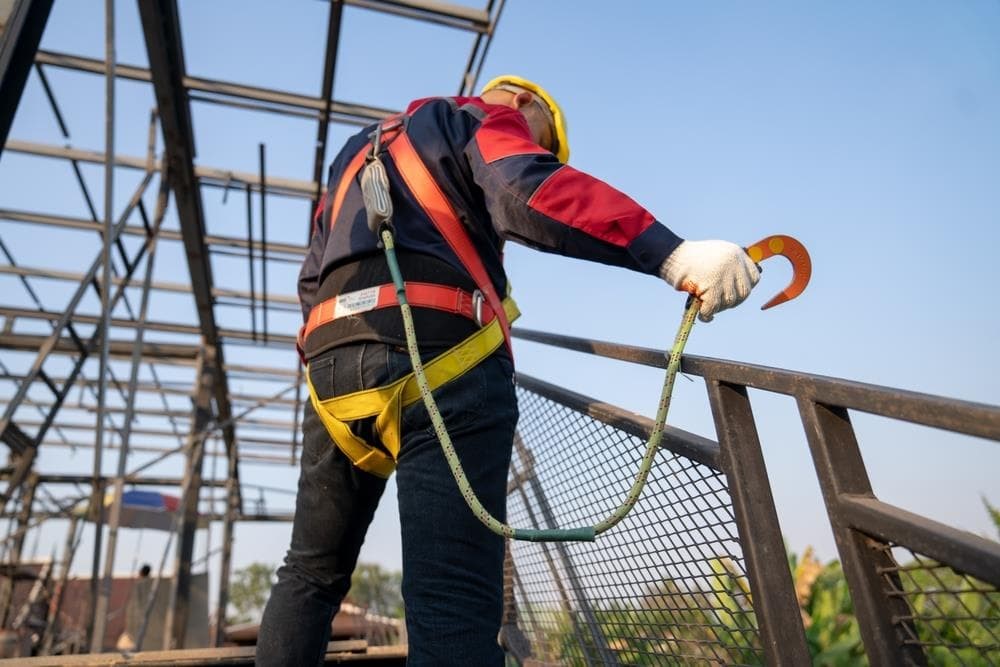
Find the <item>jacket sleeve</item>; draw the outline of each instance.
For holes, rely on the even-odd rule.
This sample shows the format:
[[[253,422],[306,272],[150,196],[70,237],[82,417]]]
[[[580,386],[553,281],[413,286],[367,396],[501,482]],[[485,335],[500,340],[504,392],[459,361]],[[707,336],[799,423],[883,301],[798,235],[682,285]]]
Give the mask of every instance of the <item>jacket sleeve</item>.
[[[661,263],[683,241],[632,199],[597,178],[558,162],[553,154],[533,142],[524,116],[518,111],[504,107],[491,106],[464,151],[475,181],[483,191],[494,228],[501,236],[544,251],[613,265],[655,275]]]

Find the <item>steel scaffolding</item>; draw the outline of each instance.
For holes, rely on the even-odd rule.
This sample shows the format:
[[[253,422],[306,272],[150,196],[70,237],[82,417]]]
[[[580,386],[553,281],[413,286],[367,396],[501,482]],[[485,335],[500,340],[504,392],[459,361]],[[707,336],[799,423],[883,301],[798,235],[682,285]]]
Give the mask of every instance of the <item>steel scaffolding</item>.
[[[474,89],[503,10],[504,0],[488,0],[481,9],[430,0],[331,0],[326,8],[325,41],[316,96],[254,85],[208,78],[189,75],[181,27],[182,7],[174,0],[138,0],[138,14],[149,67],[116,61],[115,0],[104,0],[104,59],[39,48],[54,4],[51,0],[17,0],[0,9],[0,154],[69,165],[84,206],[78,218],[52,211],[43,200],[28,210],[14,207],[0,195],[0,280],[16,289],[0,289],[0,403],[0,437],[9,449],[0,509],[17,523],[5,545],[9,573],[20,563],[25,535],[48,519],[72,518],[57,573],[64,583],[86,519],[94,529],[88,647],[94,652],[106,647],[105,628],[124,488],[143,484],[175,488],[180,494],[165,649],[184,645],[194,541],[199,516],[224,525],[214,643],[221,644],[236,521],[289,521],[288,508],[246,510],[248,494],[266,498],[284,490],[244,482],[240,464],[292,466],[297,464],[303,377],[292,361],[296,329],[288,324],[298,308],[289,284],[274,279],[302,260],[314,210],[324,193],[323,172],[337,146],[328,144],[332,126],[360,127],[389,115],[395,110],[336,97],[337,69],[364,67],[340,53],[345,12],[368,12],[463,33],[470,39],[468,54],[453,91],[466,95]],[[251,136],[246,141],[257,148],[258,164],[254,171],[196,163],[192,104],[303,120],[315,124],[310,181],[269,174],[266,144]],[[89,105],[104,110],[104,151],[75,145],[51,73],[59,77],[104,77],[103,99],[72,99],[72,105]],[[116,87],[122,82],[146,86],[154,98],[145,156],[116,150]],[[101,238],[97,255],[39,265],[20,263],[4,237],[29,229],[57,242],[95,232]],[[28,84],[40,87],[60,134],[47,144],[9,135]],[[203,200],[208,191],[221,191],[224,200],[237,191],[245,193],[246,235],[218,234]],[[303,202],[311,214],[302,216],[300,242],[268,232],[268,209],[276,199]],[[50,468],[39,452],[92,450],[92,474]],[[154,259],[181,247],[187,270],[172,265],[170,282],[154,278]],[[158,316],[155,304],[165,296],[193,303],[193,317]],[[230,363],[227,358],[249,359],[251,350],[286,352],[290,363]],[[182,461],[182,477],[153,476],[144,471],[161,461]],[[244,270],[218,283],[217,261],[240,261]],[[103,170],[102,207],[86,175],[96,165]],[[125,206],[120,205],[115,185],[140,177]],[[0,615],[11,621],[11,586],[0,592]],[[222,477],[209,476],[205,460],[224,459]],[[51,632],[38,643],[51,651],[54,639]],[[83,500],[90,504],[83,516],[73,512]],[[222,497],[207,495],[209,489],[222,489]],[[188,396],[191,408],[177,407]]]

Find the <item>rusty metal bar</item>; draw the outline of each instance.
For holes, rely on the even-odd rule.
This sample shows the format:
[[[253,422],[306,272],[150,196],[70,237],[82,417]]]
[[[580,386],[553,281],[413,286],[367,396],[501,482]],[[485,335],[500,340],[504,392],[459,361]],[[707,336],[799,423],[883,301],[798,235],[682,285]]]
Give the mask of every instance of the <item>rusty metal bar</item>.
[[[87,273],[79,279],[77,289],[48,336],[39,338],[33,349],[38,354],[28,374],[30,380],[23,383],[8,403],[0,422],[0,433],[5,432],[17,408],[24,399],[32,383],[37,377],[47,357],[61,341],[62,331],[68,328],[72,317],[88,287],[95,279],[105,253],[102,246],[102,252],[96,257]],[[148,179],[144,179],[109,236],[105,234],[105,247],[117,236],[148,183]],[[84,357],[88,355],[90,347],[80,348],[79,340],[68,340],[69,347],[82,356],[77,368],[77,373]],[[130,276],[126,276],[119,284],[115,297],[110,300],[108,311],[112,310],[117,302],[124,294],[124,286]],[[91,339],[90,346],[93,347],[97,342],[98,335]]]
[[[105,0],[105,141],[104,188],[104,250],[101,286],[101,322],[98,329],[100,344],[95,444],[94,449],[94,476],[91,499],[91,511],[95,518],[94,527],[94,546],[90,587],[90,610],[88,633],[91,638],[90,651],[96,653],[102,651],[106,620],[107,598],[110,594],[110,577],[107,583],[108,592],[103,597],[103,609],[99,574],[101,560],[105,485],[98,482],[103,473],[104,421],[106,402],[106,385],[104,381],[108,374],[111,309],[110,299],[112,270],[112,244],[120,239],[117,235],[112,240],[113,208],[115,115],[115,31],[114,0]],[[113,559],[113,551],[105,557]]]
[[[849,415],[845,408],[822,404],[805,397],[799,397],[798,404],[818,478],[858,620],[867,655],[873,664],[926,664],[926,659],[920,646],[905,642],[907,635],[916,636],[912,623],[913,613],[904,597],[886,595],[880,571],[894,572],[898,567],[885,544],[851,528],[841,513],[841,498],[845,495],[874,497]]]
[[[87,219],[0,208],[0,218],[16,222],[64,228],[100,231],[100,224]],[[271,255],[271,261],[280,261],[299,264],[307,251],[304,246],[272,241],[268,244]],[[215,253],[228,248],[251,250],[253,244],[244,238],[207,234],[204,238],[206,244],[210,246]],[[124,235],[147,237],[150,232],[142,226],[128,225],[120,231]],[[159,237],[161,241],[183,241],[182,235],[179,231],[161,230]],[[243,254],[232,253],[237,257]],[[289,255],[284,257],[279,255]]]
[[[329,9],[323,74],[320,98],[324,103],[324,108],[318,124],[313,174],[313,180],[316,184],[315,194],[310,209],[310,214],[318,208],[321,198],[323,179],[323,171],[329,127],[329,120],[338,52],[343,4],[342,0],[331,0]],[[307,223],[307,244],[311,235],[312,223],[312,215]]]
[[[262,338],[266,345],[268,341],[268,294],[267,267],[268,257],[266,211],[266,196],[265,147],[263,143],[259,143],[259,151],[260,205],[261,239],[260,243],[261,251],[261,263],[262,285],[261,291],[262,325]]]
[[[763,648],[769,665],[799,665],[811,662],[793,582],[785,564],[786,554],[757,430],[747,392],[744,387],[708,380],[707,384],[709,397],[721,449],[722,469],[727,478],[742,550],[750,585]]]
[[[519,386],[578,411],[604,423],[641,438],[649,438],[653,425],[653,420],[610,404],[596,401],[590,398],[525,374],[518,373],[517,380]],[[711,440],[668,425],[664,429],[660,447],[691,459],[717,470],[721,470],[719,445]]]
[[[272,111],[280,113],[295,112],[309,112],[310,117],[324,112],[327,107],[322,98],[273,89],[185,75],[183,79],[183,86],[189,90],[213,95],[213,102],[233,106],[240,106],[235,100],[246,100],[271,104],[287,108],[272,107]],[[393,114],[396,110],[340,101],[332,101],[329,112],[330,120],[351,125],[367,125]],[[46,50],[39,50],[34,60],[40,64],[92,73],[104,73],[104,64],[101,60]],[[119,63],[117,69],[119,78],[148,82],[153,81],[150,69]]]
[[[253,342],[257,343],[256,308],[254,252],[253,229],[252,194],[248,184],[245,189],[246,195],[247,231],[247,251],[248,256],[250,309],[251,337]]]
[[[164,629],[164,649],[184,648],[188,619],[191,576],[191,564],[197,527],[199,495],[203,483],[202,474],[206,441],[205,432],[212,420],[212,397],[215,392],[217,362],[214,357],[217,352],[214,347],[206,344],[200,363],[188,446],[189,450],[179,514],[181,521],[179,528],[175,571]],[[231,450],[235,456],[235,443]]]
[[[853,528],[870,535],[885,543],[900,544],[926,555],[959,571],[1000,587],[1000,545],[996,542],[915,514],[867,496],[845,494],[840,497],[840,510],[845,522]]]
[[[46,24],[53,4],[53,0],[17,0],[9,9],[3,30],[0,34],[0,155],[6,144],[9,132]]]
[[[9,266],[0,266],[0,275],[26,276],[71,282],[79,284],[85,275],[79,273],[52,269],[39,269],[22,266],[13,267]],[[249,292],[235,289],[214,287],[208,291],[213,299],[222,298],[249,300]],[[152,288],[156,291],[163,291],[182,294],[186,294],[190,292],[189,288],[183,283],[175,282],[157,281],[152,284]],[[290,312],[299,312],[297,297],[290,295],[271,295],[268,299],[286,307],[281,309]],[[112,278],[110,285],[115,286],[127,285],[128,279],[124,276],[120,278]],[[270,308],[275,309],[273,303]]]
[[[95,615],[95,624],[91,650],[101,649],[105,632],[117,544],[118,531],[121,515],[132,424],[134,419],[136,390],[149,304],[150,289],[155,261],[157,240],[156,235],[163,220],[166,210],[169,187],[166,180],[161,181],[154,226],[147,254],[147,262],[137,323],[135,344],[132,356],[126,408],[118,454],[117,474],[114,483],[112,501],[108,522],[108,539],[105,557],[103,577],[99,587]]]
[[[97,164],[103,164],[105,160],[104,154],[100,152],[18,140],[8,140],[5,150],[18,153]],[[250,173],[203,166],[194,168],[194,174],[203,186],[226,189],[236,183],[248,184],[257,191],[260,186],[258,177]],[[311,198],[315,188],[315,183],[295,179],[270,177],[269,188],[273,194],[299,198]],[[134,156],[116,155],[113,162],[116,167],[143,171],[147,169],[146,159]],[[162,171],[164,167],[163,161],[156,161],[153,168],[154,171]]]
[[[225,639],[224,632],[226,624],[226,612],[229,600],[229,582],[231,575],[232,550],[234,538],[234,523],[239,510],[239,503],[235,490],[235,480],[237,476],[237,461],[235,457],[229,455],[228,460],[226,487],[226,509],[223,528],[223,550],[220,560],[220,575],[218,600],[215,618],[215,634],[212,644],[217,647],[222,645]]]
[[[70,516],[63,552],[63,561],[58,580],[54,592],[54,597],[49,606],[44,634],[40,643],[42,655],[51,655],[56,636],[59,616],[64,598],[64,593],[74,557],[82,535],[82,527],[79,516]]]
[[[14,541],[7,555],[7,559],[11,567],[10,576],[3,581],[2,594],[0,594],[0,628],[7,627],[10,616],[15,583],[14,568],[20,563],[26,534],[31,525],[30,524],[36,491],[39,483],[37,474],[31,473],[21,491],[21,506],[16,515],[16,529],[12,536]]]
[[[1000,407],[824,376],[685,354],[682,364],[682,372],[729,383],[815,401],[973,436],[1000,441]],[[511,334],[516,338],[659,368],[666,368],[666,359],[663,351],[543,332],[514,328]]]
[[[477,32],[485,32],[489,25],[489,16],[487,12],[449,3],[427,0],[346,0],[347,4],[359,7],[442,25]]]

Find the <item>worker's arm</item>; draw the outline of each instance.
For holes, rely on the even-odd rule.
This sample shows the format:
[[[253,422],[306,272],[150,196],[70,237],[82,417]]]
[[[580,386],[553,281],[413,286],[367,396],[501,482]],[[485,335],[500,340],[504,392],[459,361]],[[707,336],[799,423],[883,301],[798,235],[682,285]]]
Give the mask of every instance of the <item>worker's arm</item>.
[[[553,155],[533,142],[526,122],[521,112],[492,105],[465,151],[475,180],[482,190],[495,228],[501,236],[541,250],[618,266],[656,275],[664,261],[682,240],[629,197],[600,180],[557,161]]]
[[[694,294],[702,300],[701,318],[707,321],[717,312],[740,304],[760,278],[758,270],[740,246],[726,241],[684,241],[627,196],[602,181],[560,162],[548,151],[534,143],[523,115],[511,109],[492,107],[465,151],[475,179],[482,189],[495,227],[500,235],[542,250],[620,266],[662,277],[676,289]]]

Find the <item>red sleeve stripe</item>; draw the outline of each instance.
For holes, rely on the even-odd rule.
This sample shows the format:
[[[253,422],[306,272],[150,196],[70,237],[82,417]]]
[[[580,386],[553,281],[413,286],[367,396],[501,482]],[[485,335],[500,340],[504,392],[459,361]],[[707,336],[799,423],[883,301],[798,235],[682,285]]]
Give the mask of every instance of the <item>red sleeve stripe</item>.
[[[591,236],[620,247],[626,247],[655,221],[652,215],[630,198],[603,182],[568,166],[563,166],[543,183],[532,196],[528,203],[531,208],[566,225],[577,229]]]

